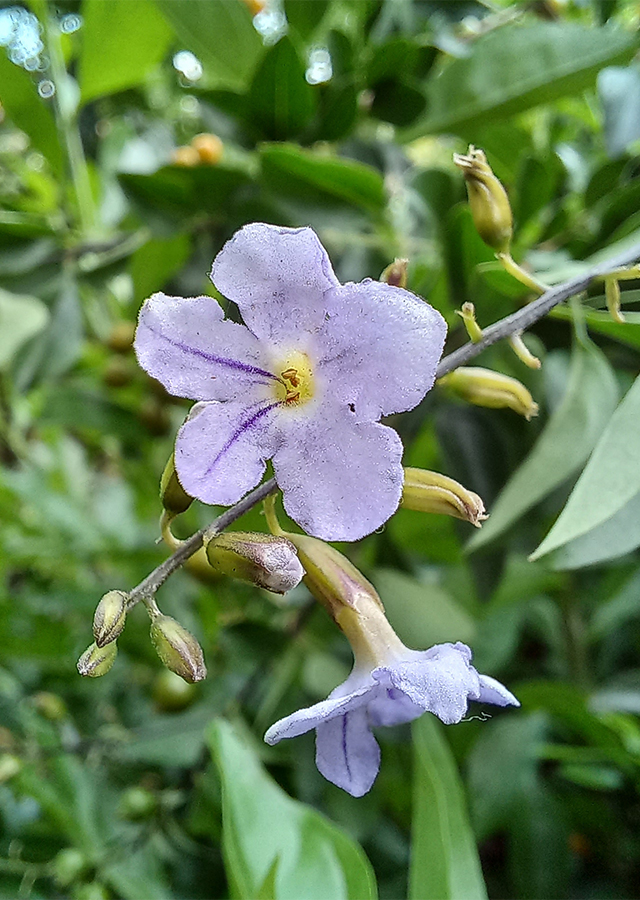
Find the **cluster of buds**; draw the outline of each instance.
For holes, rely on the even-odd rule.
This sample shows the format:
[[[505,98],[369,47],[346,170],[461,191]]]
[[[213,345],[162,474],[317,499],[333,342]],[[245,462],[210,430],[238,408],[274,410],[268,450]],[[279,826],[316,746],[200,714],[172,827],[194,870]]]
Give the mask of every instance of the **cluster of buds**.
[[[80,657],[77,664],[77,668],[81,675],[91,677],[99,677],[107,673],[113,665],[117,654],[117,640],[124,627],[127,613],[128,595],[121,591],[113,590],[106,593],[101,599],[94,614],[93,627],[94,641]]]
[[[188,145],[179,146],[173,151],[171,160],[173,165],[184,167],[193,167],[201,165],[216,166],[221,160],[223,153],[223,143],[217,135],[209,133],[202,133],[195,136]]]

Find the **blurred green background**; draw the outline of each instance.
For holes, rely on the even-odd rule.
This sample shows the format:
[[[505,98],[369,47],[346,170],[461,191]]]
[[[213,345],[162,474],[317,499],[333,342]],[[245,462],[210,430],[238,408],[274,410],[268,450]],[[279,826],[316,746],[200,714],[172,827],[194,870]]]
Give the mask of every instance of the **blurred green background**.
[[[381,532],[343,549],[376,585],[400,638],[420,650],[445,639],[469,642],[478,669],[503,681],[522,700],[521,710],[478,715],[445,730],[433,719],[379,733],[383,767],[370,795],[355,801],[316,773],[311,735],[267,749],[261,735],[275,719],[325,696],[347,673],[352,659],[346,641],[302,586],[278,603],[264,591],[221,578],[207,585],[180,571],[159,592],[158,603],[199,637],[210,677],[193,687],[164,670],[151,645],[144,610],[131,612],[113,670],[101,679],[81,679],[74,664],[91,639],[92,612],[105,590],[131,588],[168,554],[158,545],[158,481],[189,404],[169,397],[136,366],[130,339],[140,303],[156,289],[183,296],[214,292],[206,274],[223,242],[249,220],[316,228],[342,281],[376,277],[397,256],[409,258],[409,286],[443,312],[450,326],[449,351],[466,340],[456,309],[471,300],[484,327],[530,299],[525,288],[505,273],[475,232],[452,152],[480,145],[509,193],[515,217],[514,256],[547,281],[560,282],[640,237],[640,77],[637,3],[626,0],[431,2],[424,0],[288,0],[265,7],[240,0],[35,0],[0,8],[0,897],[144,900],[148,898],[396,898],[470,900],[488,895],[492,898],[632,898],[640,885],[640,493],[636,404],[613,411],[640,368],[640,280],[622,282],[626,325],[609,320],[601,284],[533,328],[527,339],[543,368],[527,370],[503,342],[478,360],[525,382],[541,408],[531,424],[511,412],[467,406],[436,388],[416,410],[394,421],[406,445],[405,463],[446,472],[480,494],[493,515],[480,533],[453,519],[400,510]],[[585,487],[595,510],[607,498],[615,469],[631,494],[614,498],[611,518],[535,562],[526,561],[551,526],[603,431],[608,439]],[[209,522],[216,512],[196,503],[175,527],[183,537]],[[235,527],[264,530],[257,509]]]

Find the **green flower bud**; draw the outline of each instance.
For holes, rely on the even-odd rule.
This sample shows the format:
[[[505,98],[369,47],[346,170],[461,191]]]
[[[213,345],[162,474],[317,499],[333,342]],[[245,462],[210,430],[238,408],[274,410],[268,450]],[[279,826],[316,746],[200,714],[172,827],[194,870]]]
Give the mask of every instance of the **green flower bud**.
[[[106,593],[99,602],[94,615],[93,624],[93,632],[96,644],[100,648],[116,640],[124,628],[127,610],[128,595],[121,591],[113,590]]]
[[[186,682],[171,671],[163,668],[154,679],[152,694],[154,702],[161,712],[176,712],[191,706],[197,694],[197,690],[193,684]]]
[[[454,163],[462,169],[466,184],[470,207],[475,226],[480,236],[487,245],[499,252],[508,252],[513,232],[513,221],[511,207],[504,187],[494,174],[483,151],[470,145],[466,155],[454,154]]]
[[[518,380],[495,371],[477,367],[461,367],[439,379],[439,383],[447,387],[464,399],[476,405],[493,408],[509,408],[528,419],[538,414],[538,406],[534,401],[529,391]]]
[[[487,518],[482,499],[475,493],[466,489],[455,480],[439,473],[415,468],[407,467],[403,470],[405,476],[401,504],[403,508],[419,511],[449,515],[469,522],[477,527],[481,527],[481,522]]]
[[[396,287],[406,288],[408,279],[408,259],[404,258],[396,258],[393,262],[385,268],[380,277],[380,281]]]
[[[54,879],[59,886],[66,887],[78,880],[89,870],[90,863],[86,856],[78,848],[70,847],[62,850],[56,855],[52,862],[52,871]]]
[[[97,881],[92,882],[81,885],[76,888],[73,894],[73,900],[109,900],[113,896],[108,889],[101,883]]]
[[[148,790],[142,787],[134,786],[124,791],[120,799],[118,806],[118,812],[121,818],[137,821],[149,818],[156,812],[158,804],[156,796]]]
[[[160,497],[164,508],[174,516],[184,512],[189,508],[193,500],[184,490],[178,479],[175,467],[174,454],[172,454],[167,463],[161,477],[160,488]]]
[[[79,659],[77,665],[77,669],[82,676],[93,677],[99,677],[107,673],[113,665],[117,654],[117,645],[115,641],[100,648],[94,643],[89,646]]]
[[[8,781],[20,772],[22,768],[22,762],[20,758],[9,753],[0,755],[0,784]]]
[[[154,617],[151,624],[151,639],[155,649],[163,663],[167,668],[188,682],[193,683],[203,680],[207,674],[203,656],[203,651],[195,638],[173,618],[161,614]]]
[[[32,697],[32,701],[37,710],[46,718],[52,721],[60,721],[66,718],[68,714],[67,707],[62,697],[54,693],[42,691],[37,693]]]
[[[304,571],[298,557],[295,546],[287,538],[259,533],[231,532],[218,535],[207,542],[205,549],[210,565],[224,574],[249,582],[273,592],[283,594],[295,587],[303,577]]]

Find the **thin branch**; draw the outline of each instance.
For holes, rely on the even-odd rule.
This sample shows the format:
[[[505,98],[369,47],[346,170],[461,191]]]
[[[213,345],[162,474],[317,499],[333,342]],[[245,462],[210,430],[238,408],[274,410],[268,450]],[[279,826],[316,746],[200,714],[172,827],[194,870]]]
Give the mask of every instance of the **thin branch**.
[[[470,342],[442,359],[437,370],[438,378],[469,361],[494,343],[515,333],[523,331],[544,316],[555,306],[586,289],[592,280],[608,273],[617,268],[625,267],[640,258],[640,244],[636,244],[628,250],[594,267],[584,274],[551,289],[521,309],[483,330],[483,338],[476,343]],[[229,508],[206,528],[202,529],[183,542],[177,550],[154,570],[129,593],[128,610],[142,600],[151,598],[162,584],[195,553],[203,546],[203,542],[221,532],[253,507],[278,489],[275,479],[271,478],[253,490],[237,503]]]
[[[208,526],[200,530],[184,541],[176,551],[155,569],[129,593],[127,608],[130,609],[141,600],[152,597],[158,589],[183,563],[203,546],[205,536],[209,539],[222,531],[277,489],[276,479],[271,478],[253,490],[237,503],[228,509]]]
[[[469,343],[443,358],[438,366],[436,378],[439,378],[474,358],[485,349],[498,341],[519,331],[523,331],[547,314],[557,305],[586,289],[592,280],[608,273],[617,268],[627,266],[640,258],[640,244],[635,244],[628,250],[596,266],[579,276],[552,288],[530,303],[517,311],[483,330],[483,338],[476,343]]]

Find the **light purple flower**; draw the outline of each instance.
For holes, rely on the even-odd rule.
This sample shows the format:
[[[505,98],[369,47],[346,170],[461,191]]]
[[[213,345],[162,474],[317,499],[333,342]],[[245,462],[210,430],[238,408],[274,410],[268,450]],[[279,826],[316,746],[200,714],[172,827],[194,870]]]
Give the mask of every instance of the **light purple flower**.
[[[432,712],[446,724],[458,723],[466,713],[469,699],[503,706],[520,705],[516,698],[498,681],[478,673],[470,663],[472,653],[464,643],[436,645],[426,651],[416,651],[403,647],[402,654],[390,653],[388,663],[371,669],[356,665],[347,680],[333,690],[327,699],[276,722],[265,734],[265,741],[273,745],[285,738],[295,737],[312,729],[316,729],[316,765],[323,776],[355,797],[360,797],[369,791],[377,775],[380,764],[380,748],[370,728],[378,726],[389,726],[409,722],[426,712]]]
[[[446,331],[444,320],[432,307],[407,291],[371,280],[340,285],[317,235],[309,228],[290,229],[257,223],[245,226],[225,245],[214,261],[211,278],[220,293],[237,304],[245,324],[225,320],[220,306],[212,297],[176,298],[157,293],[141,308],[135,346],[140,364],[172,394],[197,400],[177,438],[174,463],[185,491],[209,504],[231,505],[258,484],[271,457],[286,510],[308,533],[330,540],[356,540],[376,529],[394,513],[400,501],[403,481],[401,441],[394,430],[378,422],[381,416],[414,408],[432,386]]]

